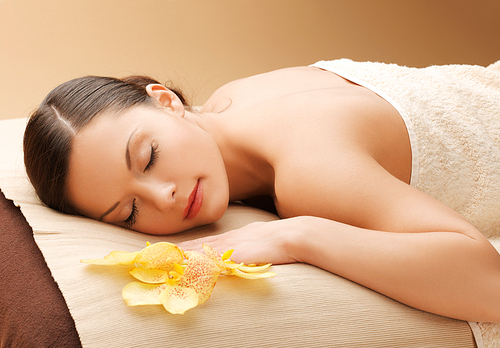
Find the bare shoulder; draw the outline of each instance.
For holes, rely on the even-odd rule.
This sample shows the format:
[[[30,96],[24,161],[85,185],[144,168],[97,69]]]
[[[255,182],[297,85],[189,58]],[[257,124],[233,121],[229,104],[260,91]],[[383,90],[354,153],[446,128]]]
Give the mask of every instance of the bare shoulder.
[[[327,156],[311,153],[300,162],[292,161],[285,163],[276,174],[276,206],[281,217],[287,217],[305,215],[318,216],[351,225],[372,230],[399,232],[429,232],[433,231],[452,232],[460,232],[470,236],[477,236],[478,232],[460,215],[440,202],[414,188],[393,176],[365,152],[352,149],[347,151],[334,151],[332,156]]]
[[[247,105],[250,100],[256,100],[269,99],[300,92],[341,86],[350,83],[337,75],[314,67],[303,66],[280,69],[251,76],[235,80],[224,85],[217,89],[207,101],[203,107],[204,111],[213,112],[218,112],[221,107],[227,107],[227,104],[237,103],[241,106]]]

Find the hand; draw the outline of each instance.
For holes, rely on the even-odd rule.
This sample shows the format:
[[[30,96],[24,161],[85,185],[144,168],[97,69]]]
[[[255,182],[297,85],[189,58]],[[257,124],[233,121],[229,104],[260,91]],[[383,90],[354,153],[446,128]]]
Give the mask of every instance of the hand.
[[[293,256],[293,247],[297,229],[296,218],[266,222],[255,222],[238,229],[229,231],[219,235],[210,236],[180,243],[178,246],[185,250],[191,250],[202,251],[202,244],[206,244],[220,252],[224,252],[231,249],[235,249],[231,258],[236,262],[244,262],[247,264],[261,264],[266,263],[281,264],[292,263],[297,261]]]

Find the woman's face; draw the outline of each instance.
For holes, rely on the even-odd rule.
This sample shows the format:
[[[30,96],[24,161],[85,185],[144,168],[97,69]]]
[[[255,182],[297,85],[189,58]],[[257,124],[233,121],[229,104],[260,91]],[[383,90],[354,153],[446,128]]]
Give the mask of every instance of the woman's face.
[[[99,115],[75,136],[69,165],[68,188],[70,201],[86,216],[139,231],[152,234],[171,234],[218,220],[225,212],[229,198],[228,180],[221,154],[215,140],[197,125],[183,117],[185,112],[174,112],[167,108],[138,106],[117,114],[105,113]]]

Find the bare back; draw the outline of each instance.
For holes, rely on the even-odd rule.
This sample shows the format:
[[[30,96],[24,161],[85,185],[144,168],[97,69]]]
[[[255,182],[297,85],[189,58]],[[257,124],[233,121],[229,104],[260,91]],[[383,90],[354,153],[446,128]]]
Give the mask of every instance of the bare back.
[[[409,184],[411,169],[411,149],[405,124],[396,110],[387,102],[371,91],[348,81],[332,73],[311,67],[299,67],[280,70],[232,82],[218,90],[204,106],[204,111],[221,112],[235,137],[246,146],[252,148],[256,156],[269,163],[272,170],[261,170],[268,176],[274,175],[274,186],[270,195],[274,197],[277,209],[281,217],[304,215],[314,215],[358,225],[363,224],[351,213],[355,200],[350,205],[348,197],[357,189],[345,185],[363,185],[364,181],[352,176],[371,176],[370,172],[363,173],[365,164],[383,169],[387,175]],[[239,199],[248,197],[232,197]]]
[[[412,167],[412,151],[406,126],[400,114],[387,102],[372,91],[349,82],[331,72],[312,67],[281,70],[233,82],[219,89],[209,100],[202,110],[211,121],[207,123],[221,151],[229,179],[230,199],[237,200],[260,195],[272,196],[281,219],[273,222],[250,224],[242,228],[187,243],[193,246],[205,243],[224,249],[237,249],[236,262],[277,263],[302,262],[314,265],[375,290],[410,306],[458,319],[480,321],[498,321],[500,259],[498,253],[481,233],[456,211],[409,184]]]

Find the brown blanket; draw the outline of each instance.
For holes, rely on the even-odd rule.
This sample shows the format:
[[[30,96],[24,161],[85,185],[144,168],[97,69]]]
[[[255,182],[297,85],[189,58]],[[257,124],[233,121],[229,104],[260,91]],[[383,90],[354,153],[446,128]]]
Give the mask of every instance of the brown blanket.
[[[72,318],[67,307],[64,299],[47,266],[43,257],[34,240],[32,230],[19,209],[0,192],[0,347],[81,347],[81,343]]]

